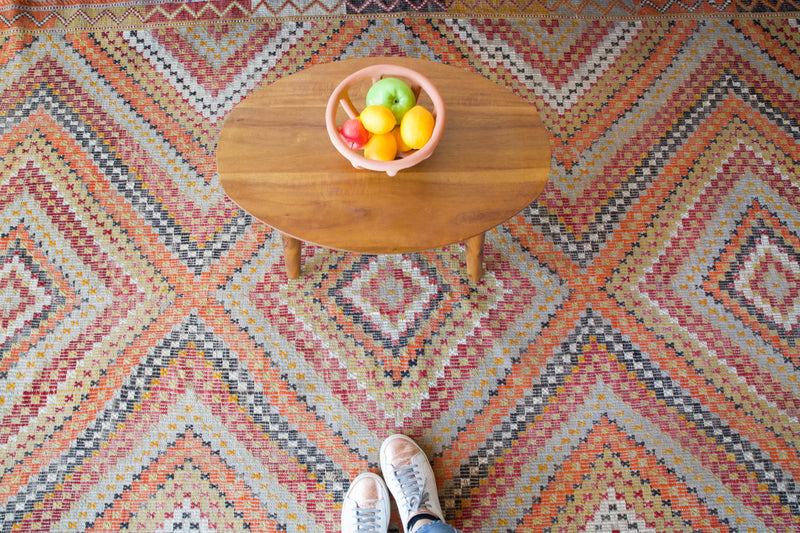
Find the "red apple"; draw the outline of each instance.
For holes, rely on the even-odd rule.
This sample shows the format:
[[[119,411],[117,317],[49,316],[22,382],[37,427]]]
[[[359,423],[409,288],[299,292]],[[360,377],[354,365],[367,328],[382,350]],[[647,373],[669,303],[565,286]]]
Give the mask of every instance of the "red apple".
[[[339,132],[341,139],[352,149],[362,149],[371,136],[362,123],[357,117],[344,122]]]

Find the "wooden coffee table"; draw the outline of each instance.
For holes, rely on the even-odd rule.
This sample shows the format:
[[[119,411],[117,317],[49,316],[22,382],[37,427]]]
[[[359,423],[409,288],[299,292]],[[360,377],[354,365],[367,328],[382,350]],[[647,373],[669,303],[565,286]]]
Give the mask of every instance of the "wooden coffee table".
[[[551,161],[549,139],[536,108],[510,91],[477,74],[454,67],[417,59],[389,57],[354,59],[310,67],[257,90],[237,105],[224,122],[217,146],[218,171],[223,189],[242,209],[282,233],[287,276],[298,279],[301,269],[301,241],[339,250],[365,254],[401,254],[437,248],[465,241],[468,279],[476,282],[483,274],[484,233],[520,212],[538,196],[547,182]],[[400,64],[421,73],[437,86],[446,108],[446,128],[433,156],[393,177],[379,172],[355,169],[331,144],[325,126],[326,101],[341,80],[364,66],[382,63]]]

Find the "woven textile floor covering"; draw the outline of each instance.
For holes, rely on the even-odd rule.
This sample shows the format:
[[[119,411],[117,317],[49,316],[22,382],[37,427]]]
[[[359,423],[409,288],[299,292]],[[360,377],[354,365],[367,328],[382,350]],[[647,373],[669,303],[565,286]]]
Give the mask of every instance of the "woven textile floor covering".
[[[430,456],[447,520],[464,531],[702,532],[800,531],[800,23],[796,4],[740,1],[586,2],[480,0],[246,3],[0,2],[0,531],[261,531],[316,532],[339,530],[342,496],[360,471],[379,471],[378,450],[384,438],[399,431],[415,438]],[[549,133],[553,156],[548,188],[531,206],[487,235],[485,276],[478,284],[467,281],[463,245],[402,256],[362,256],[306,246],[302,279],[287,281],[279,236],[232,204],[219,185],[214,150],[224,119],[234,106],[258,87],[313,65],[366,55],[414,56],[446,63],[488,78],[538,107]],[[391,529],[402,530],[395,509]]]

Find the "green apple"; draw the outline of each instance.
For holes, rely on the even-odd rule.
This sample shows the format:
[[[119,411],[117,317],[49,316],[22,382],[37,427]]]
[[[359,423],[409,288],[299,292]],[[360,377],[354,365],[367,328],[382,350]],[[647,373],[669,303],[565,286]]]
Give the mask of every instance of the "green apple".
[[[416,104],[416,99],[413,91],[405,81],[392,77],[388,77],[380,80],[371,86],[366,96],[366,105],[382,105],[389,108],[394,115],[398,125],[404,114]]]

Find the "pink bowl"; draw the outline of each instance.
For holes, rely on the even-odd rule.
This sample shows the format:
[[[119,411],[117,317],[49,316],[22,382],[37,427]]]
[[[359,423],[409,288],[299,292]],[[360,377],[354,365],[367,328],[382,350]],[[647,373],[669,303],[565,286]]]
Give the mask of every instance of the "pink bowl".
[[[335,148],[356,168],[385,172],[390,176],[395,176],[397,172],[415,165],[431,156],[441,137],[445,123],[445,111],[443,102],[439,93],[435,87],[426,77],[411,69],[397,65],[381,64],[367,67],[355,72],[343,80],[331,94],[326,109],[326,123],[328,134]],[[405,80],[414,92],[418,102],[423,92],[430,100],[434,109],[429,109],[435,119],[435,123],[431,138],[422,149],[400,154],[394,161],[377,161],[364,157],[360,151],[349,148],[339,135],[339,128],[336,119],[340,105],[348,118],[356,118],[360,113],[353,104],[350,95],[351,90],[359,88],[364,92],[364,85],[370,86],[381,79],[390,76]]]

